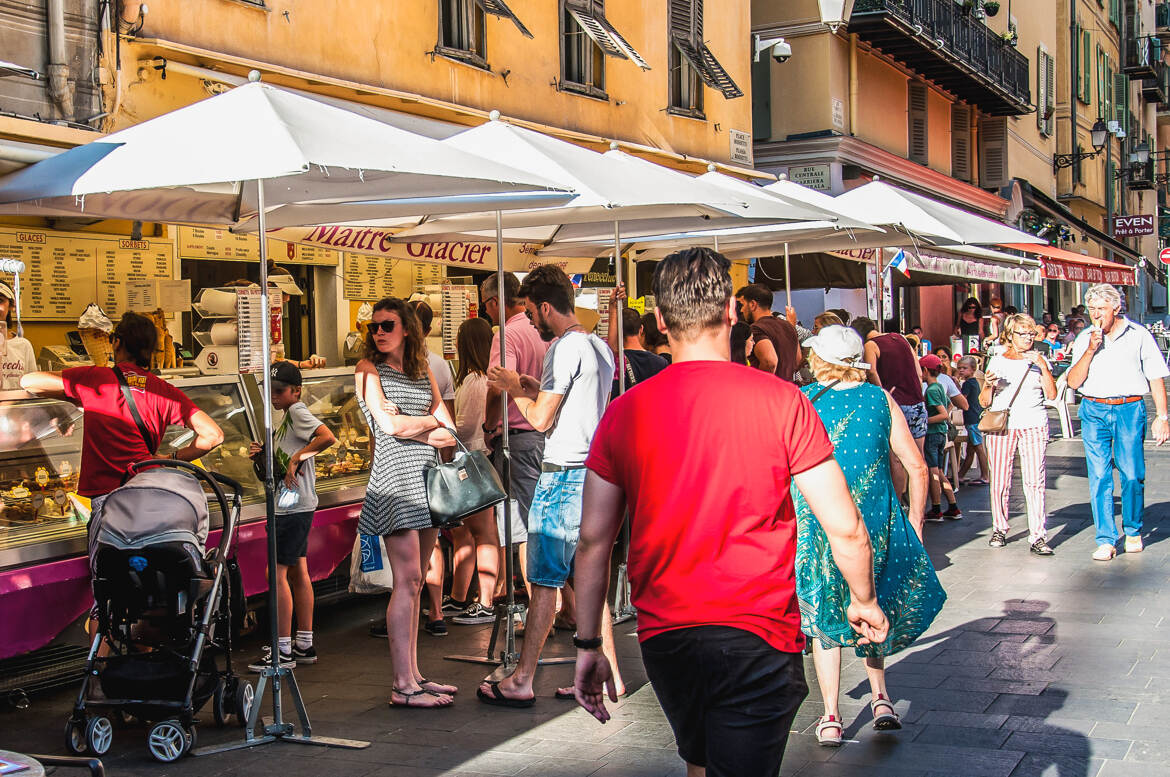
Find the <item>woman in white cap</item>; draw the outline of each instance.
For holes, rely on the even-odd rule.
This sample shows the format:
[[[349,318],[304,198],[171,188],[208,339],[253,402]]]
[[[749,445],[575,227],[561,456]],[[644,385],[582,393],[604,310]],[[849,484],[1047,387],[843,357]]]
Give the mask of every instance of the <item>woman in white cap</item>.
[[[37,370],[34,351],[30,341],[18,335],[15,323],[16,311],[16,297],[12,289],[8,284],[0,282],[0,320],[6,324],[6,336],[0,340],[0,390],[20,389],[20,376]]]
[[[832,324],[802,343],[810,349],[809,364],[816,381],[803,389],[829,432],[835,453],[872,540],[878,601],[890,620],[888,640],[880,644],[857,645],[858,636],[847,621],[849,590],[833,559],[827,537],[803,497],[793,488],[798,522],[796,572],[802,631],[812,639],[814,661],[825,710],[815,729],[819,744],[839,747],[845,730],[838,706],[842,646],[851,646],[864,658],[872,695],[871,708],[875,730],[900,730],[901,722],[885,686],[884,658],[914,643],[939,612],[946,597],[921,540],[927,485],[927,469],[902,412],[887,391],[866,381],[869,365],[862,362],[864,344],[855,330]],[[890,453],[897,457],[909,475],[910,513],[908,518],[895,492],[890,469]]]

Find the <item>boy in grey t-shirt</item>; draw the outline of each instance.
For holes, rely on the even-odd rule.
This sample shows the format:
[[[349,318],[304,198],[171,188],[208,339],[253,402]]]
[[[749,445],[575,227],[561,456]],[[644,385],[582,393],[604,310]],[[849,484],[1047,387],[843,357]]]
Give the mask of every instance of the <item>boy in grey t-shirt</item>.
[[[316,490],[315,455],[335,444],[335,436],[301,401],[302,377],[299,369],[291,362],[277,361],[270,369],[270,382],[273,407],[285,413],[274,433],[274,474],[280,479],[277,483],[276,505],[278,646],[281,665],[316,663],[317,655],[313,642],[313,619],[314,595],[307,565],[308,539],[318,501]],[[270,664],[269,654],[264,654],[248,668],[258,673]],[[292,616],[295,609],[299,626],[294,642],[292,636]],[[263,450],[260,444],[252,443],[250,453],[254,458]]]

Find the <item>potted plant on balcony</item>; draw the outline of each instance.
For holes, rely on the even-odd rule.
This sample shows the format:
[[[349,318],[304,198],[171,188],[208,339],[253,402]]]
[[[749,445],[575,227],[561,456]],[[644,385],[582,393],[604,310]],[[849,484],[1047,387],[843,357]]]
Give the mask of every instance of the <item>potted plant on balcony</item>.
[[[982,7],[988,17],[993,17],[997,15],[1000,9],[1000,2],[997,0],[985,0]]]
[[[1013,25],[1004,32],[1000,34],[1000,37],[1006,45],[1009,45],[1014,47],[1018,45],[1019,38],[1017,29]]]
[[[957,0],[957,2],[960,7],[961,12],[966,15],[971,13],[976,8],[976,0]]]

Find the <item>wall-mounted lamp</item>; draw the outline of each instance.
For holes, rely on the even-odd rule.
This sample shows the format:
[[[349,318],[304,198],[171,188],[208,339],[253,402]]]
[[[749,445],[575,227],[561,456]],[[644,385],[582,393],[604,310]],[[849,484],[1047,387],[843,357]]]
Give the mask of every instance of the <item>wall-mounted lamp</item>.
[[[1054,172],[1062,168],[1072,167],[1077,161],[1093,158],[1099,155],[1105,147],[1109,128],[1102,119],[1097,119],[1090,131],[1092,145],[1094,150],[1090,152],[1076,152],[1065,154],[1056,154],[1053,158],[1053,166]]]

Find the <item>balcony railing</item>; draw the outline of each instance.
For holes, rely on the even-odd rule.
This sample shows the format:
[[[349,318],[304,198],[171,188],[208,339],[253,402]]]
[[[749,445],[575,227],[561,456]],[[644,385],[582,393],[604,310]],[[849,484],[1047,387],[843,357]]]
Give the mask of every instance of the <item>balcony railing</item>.
[[[1133,40],[1128,48],[1123,72],[1133,80],[1138,80],[1156,77],[1156,65],[1162,62],[1163,49],[1161,40],[1155,37],[1144,37]]]
[[[1151,158],[1144,164],[1136,163],[1129,165],[1126,175],[1128,188],[1132,190],[1151,190],[1155,188],[1155,159]]]
[[[1155,77],[1147,78],[1142,81],[1142,95],[1149,101],[1164,105],[1170,101],[1170,67],[1160,60],[1154,63]]]
[[[991,115],[1020,115],[1031,111],[1029,63],[1026,57],[953,0],[856,0],[848,29],[878,49]]]

